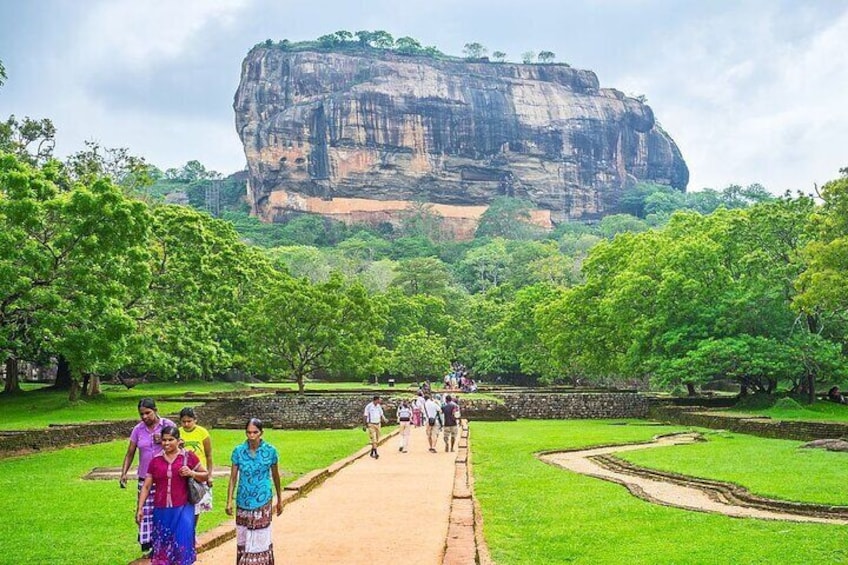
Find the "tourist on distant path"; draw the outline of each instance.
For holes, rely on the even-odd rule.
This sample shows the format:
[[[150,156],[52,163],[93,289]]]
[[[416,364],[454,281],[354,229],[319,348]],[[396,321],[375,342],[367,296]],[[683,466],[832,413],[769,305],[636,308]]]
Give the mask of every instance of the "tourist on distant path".
[[[452,400],[451,395],[446,395],[445,402],[441,407],[444,418],[443,438],[445,445],[445,452],[454,451],[456,440],[458,433],[459,415],[460,413],[458,404]]]
[[[838,387],[839,386],[834,386],[828,391],[827,396],[828,400],[842,404],[848,403],[844,395],[842,395]]]
[[[379,395],[375,395],[372,401],[366,405],[363,415],[364,419],[364,425],[368,432],[371,445],[371,449],[370,456],[375,459],[380,458],[377,449],[380,437],[381,424],[387,421],[384,415],[383,409],[381,405],[381,399]]]
[[[416,427],[420,427],[422,424],[422,416],[424,408],[424,397],[423,392],[419,390],[416,398],[413,402],[413,425]]]
[[[247,440],[233,450],[231,460],[232,464],[225,511],[227,515],[233,516],[233,492],[237,484],[236,503],[237,552],[236,565],[274,565],[274,559],[271,526],[273,507],[272,481],[277,494],[276,515],[280,515],[283,510],[277,450],[262,439],[263,425],[260,419],[251,418],[245,428]]]
[[[408,450],[410,440],[410,436],[412,424],[411,420],[412,416],[412,409],[409,402],[406,400],[402,400],[400,405],[397,410],[397,418],[400,429],[400,442],[399,451],[406,453]]]
[[[179,448],[180,433],[176,426],[168,426],[162,427],[161,434],[162,451],[151,460],[139,495],[135,521],[140,524],[144,518],[144,506],[155,484],[154,505],[152,516],[152,565],[191,565],[196,561],[195,538],[195,517],[194,508],[188,497],[188,480],[189,476],[200,482],[207,480],[208,473],[195,453]]]
[[[441,406],[437,403],[430,399],[430,395],[425,393],[425,400],[423,413],[426,424],[426,434],[428,439],[429,449],[430,453],[436,453],[435,447],[442,424],[440,417],[441,413]]]
[[[123,461],[119,483],[122,488],[126,488],[128,471],[133,462],[136,450],[139,450],[138,479],[138,493],[140,493],[147,474],[150,461],[161,449],[161,431],[166,426],[175,426],[174,422],[166,418],[160,418],[157,411],[155,401],[150,398],[144,398],[138,402],[138,411],[141,421],[132,430],[127,451]],[[138,542],[141,546],[142,552],[149,552],[152,547],[151,539],[153,506],[155,493],[155,484],[143,506],[144,516],[139,524],[138,537]]]
[[[212,500],[213,472],[214,468],[213,464],[211,438],[207,429],[197,424],[197,418],[194,409],[189,406],[180,410],[180,433],[184,448],[196,454],[200,460],[205,462],[205,467],[208,471],[208,478],[206,482],[209,488],[201,501],[194,505],[195,513],[195,525],[201,513],[212,511]]]

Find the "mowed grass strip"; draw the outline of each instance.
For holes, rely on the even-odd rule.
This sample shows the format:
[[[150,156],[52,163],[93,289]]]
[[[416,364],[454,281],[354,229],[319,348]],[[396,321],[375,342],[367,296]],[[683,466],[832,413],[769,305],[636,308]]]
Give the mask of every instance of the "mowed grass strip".
[[[733,518],[654,505],[632,496],[624,487],[545,464],[534,457],[534,452],[648,440],[656,434],[683,430],[672,426],[647,426],[641,421],[619,426],[607,421],[544,421],[524,420],[516,422],[472,422],[475,486],[483,511],[484,533],[496,563],[503,565],[577,563],[591,565],[616,564],[675,565],[703,564],[715,565],[848,563],[848,550],[840,537],[845,527]],[[775,461],[749,460],[749,474],[763,473]],[[798,474],[794,479],[815,482],[816,478]],[[711,463],[703,461],[703,472]]]
[[[759,409],[746,408],[741,410],[733,409],[719,411],[728,415],[747,416],[766,416],[776,420],[802,420],[848,422],[848,405],[839,404],[833,402],[820,400],[811,405],[804,405],[789,408],[777,406]]]
[[[0,565],[15,565],[23,563],[77,565],[114,565],[128,562],[140,556],[134,519],[137,491],[136,482],[131,480],[126,490],[120,489],[117,481],[89,481],[80,479],[94,467],[120,467],[128,441],[106,443],[0,460],[0,538],[2,545]],[[266,429],[264,438],[278,449],[284,485],[310,470],[324,467],[366,445],[368,436],[359,429],[324,431],[283,431]],[[216,462],[228,466],[231,450],[244,439],[244,432],[236,430],[211,430]],[[224,513],[227,479],[218,479],[213,489],[215,511],[200,516],[199,531],[205,531],[229,519]],[[317,527],[314,523],[304,527]]]
[[[821,449],[800,449],[804,442],[762,438],[741,434],[711,431],[703,431],[707,442],[620,453],[618,457],[645,467],[739,484],[758,495],[791,501],[848,506],[848,492],[845,485],[845,470],[848,465],[848,453],[831,452]]]

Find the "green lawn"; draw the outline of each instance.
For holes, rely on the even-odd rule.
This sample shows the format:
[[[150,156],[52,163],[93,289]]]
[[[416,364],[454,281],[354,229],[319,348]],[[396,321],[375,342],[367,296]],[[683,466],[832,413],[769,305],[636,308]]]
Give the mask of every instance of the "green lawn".
[[[739,484],[757,494],[774,498],[796,501],[848,506],[848,493],[845,489],[845,468],[848,463],[848,454],[815,449],[798,449],[803,442],[762,438],[741,434],[721,432],[704,432],[708,442],[621,453],[617,456],[642,466]],[[751,462],[756,462],[756,472],[752,472]]]
[[[736,410],[732,409],[720,411],[723,413],[739,415],[758,416],[767,416],[774,419],[795,420],[827,420],[843,422],[848,422],[848,405],[843,405],[827,401],[818,401],[814,404],[808,406],[803,404],[801,408],[789,408],[773,407],[762,409],[754,409]]]
[[[682,429],[674,426],[648,426],[639,421],[624,426],[602,421],[522,421],[506,423],[473,422],[472,427],[475,487],[482,506],[485,534],[495,561],[501,565],[578,563],[590,565],[617,564],[673,565],[708,564],[777,564],[848,563],[848,550],[842,540],[843,527],[733,518],[654,505],[634,497],[619,485],[570,472],[538,461],[533,454],[538,451],[645,440],[659,433]],[[747,460],[749,476],[767,474],[782,457]],[[817,485],[818,477],[797,473],[793,479]],[[712,468],[712,461],[701,461],[701,474]],[[751,437],[752,442],[772,442]]]
[[[14,565],[25,563],[76,565],[111,565],[126,563],[140,555],[136,539],[137,531],[134,520],[137,493],[134,480],[125,491],[119,488],[117,481],[85,481],[80,478],[96,466],[119,467],[126,449],[126,440],[108,443],[0,460],[0,538],[3,548],[0,552],[0,565]],[[279,450],[281,471],[296,476],[284,476],[284,484],[310,470],[322,467],[355,451],[367,443],[367,437],[360,429],[335,431],[289,431],[267,430],[264,437]],[[214,512],[201,516],[199,530],[205,531],[228,519],[223,512],[228,481],[219,478],[214,487]],[[243,432],[235,430],[212,430],[213,446],[219,462],[227,464],[233,447],[244,439]],[[318,527],[313,524],[304,527]]]

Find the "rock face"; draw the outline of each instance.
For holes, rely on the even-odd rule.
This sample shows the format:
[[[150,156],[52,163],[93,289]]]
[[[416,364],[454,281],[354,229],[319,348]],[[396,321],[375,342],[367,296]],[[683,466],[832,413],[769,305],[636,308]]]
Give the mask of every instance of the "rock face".
[[[539,208],[534,220],[544,225],[570,219],[593,219],[615,211],[622,190],[636,182],[666,184],[683,191],[688,181],[688,170],[674,141],[657,125],[650,107],[613,89],[601,89],[595,73],[562,65],[530,65],[433,59],[379,51],[349,52],[286,51],[272,47],[255,47],[246,57],[234,103],[236,126],[244,146],[250,177],[249,195],[255,214],[270,222],[289,211],[317,212],[349,221],[393,221],[413,203],[427,202],[454,224],[458,235],[466,235],[492,199],[503,194],[529,199]]]

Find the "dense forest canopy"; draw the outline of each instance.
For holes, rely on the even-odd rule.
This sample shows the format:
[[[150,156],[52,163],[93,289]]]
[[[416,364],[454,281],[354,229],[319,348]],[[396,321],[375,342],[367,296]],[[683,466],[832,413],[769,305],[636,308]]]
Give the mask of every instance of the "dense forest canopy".
[[[236,175],[224,179],[195,160],[165,172],[122,150],[92,144],[61,162],[51,154],[56,133],[51,121],[11,117],[0,126],[0,360],[5,361],[7,393],[18,389],[16,368],[20,362],[59,365],[58,386],[67,386],[72,394],[98,394],[100,378],[209,379],[231,374],[269,379],[359,379],[390,376],[407,379],[437,378],[457,359],[480,378],[694,390],[716,380],[734,381],[745,391],[807,393],[844,378],[848,325],[848,170],[821,188],[816,198],[804,195],[771,196],[761,185],[682,193],[663,186],[636,185],[624,195],[623,212],[592,223],[564,223],[547,232],[529,223],[528,203],[507,197],[494,201],[483,216],[473,241],[447,240],[438,213],[425,203],[412,207],[399,225],[345,225],[314,215],[294,215],[280,224],[262,224],[249,216],[243,200],[245,182]]]

